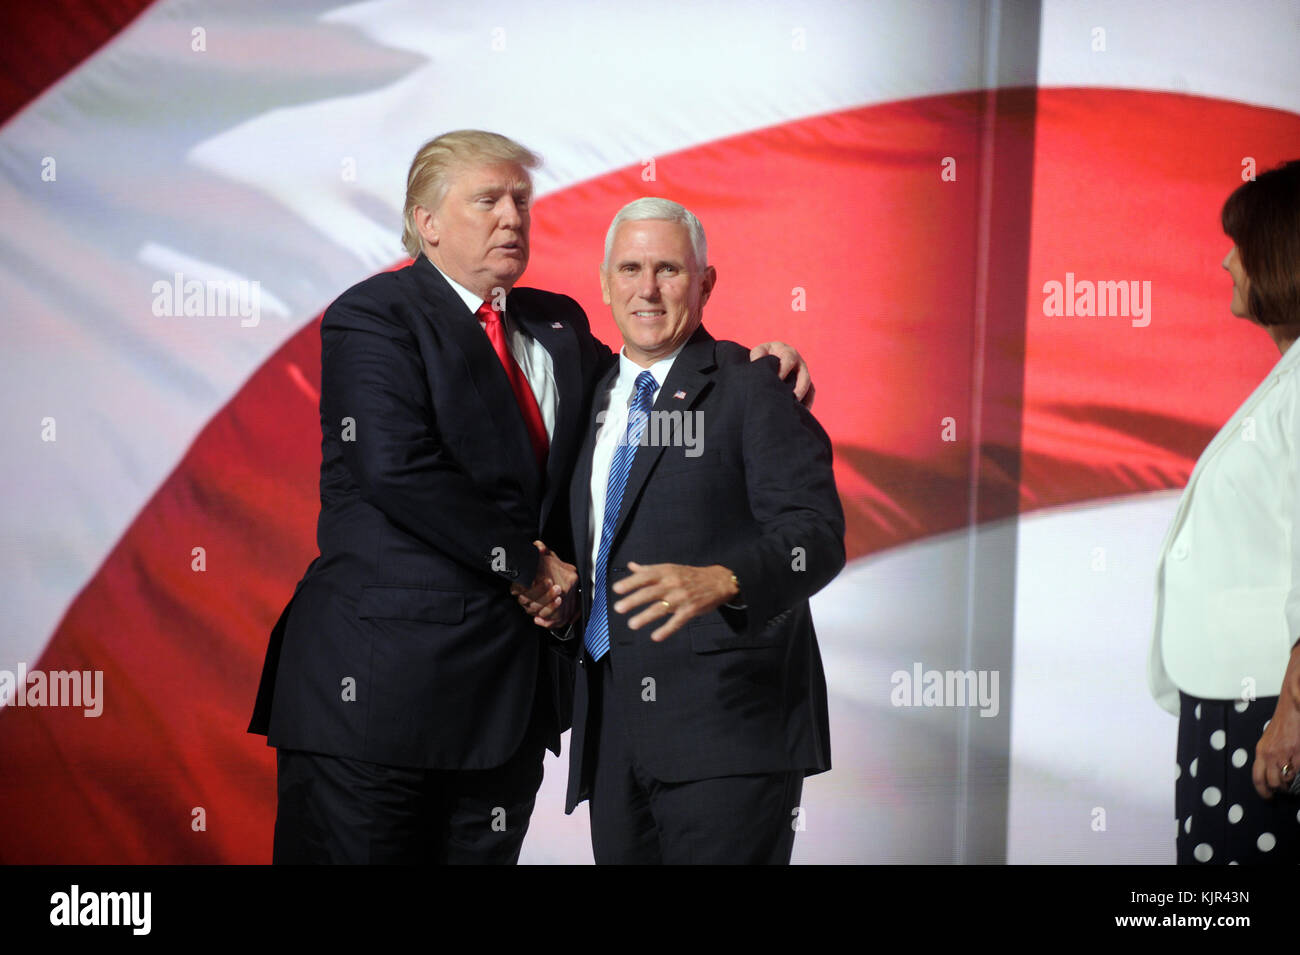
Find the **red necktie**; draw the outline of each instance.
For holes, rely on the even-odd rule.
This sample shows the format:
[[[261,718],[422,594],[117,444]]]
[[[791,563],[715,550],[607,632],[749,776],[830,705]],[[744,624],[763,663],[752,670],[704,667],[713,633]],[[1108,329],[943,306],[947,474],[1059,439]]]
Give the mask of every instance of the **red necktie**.
[[[487,335],[506,373],[525,423],[539,469],[545,473],[549,444],[548,436],[537,400],[521,369],[509,349],[500,314],[484,301],[475,314],[485,323]]]

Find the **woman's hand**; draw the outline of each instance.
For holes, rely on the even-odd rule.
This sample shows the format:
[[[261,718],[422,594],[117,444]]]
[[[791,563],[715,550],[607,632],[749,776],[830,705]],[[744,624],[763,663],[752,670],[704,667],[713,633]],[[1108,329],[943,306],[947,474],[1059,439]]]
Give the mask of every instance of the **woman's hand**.
[[[1262,798],[1271,799],[1275,791],[1288,789],[1300,768],[1300,645],[1296,645],[1290,657],[1275,711],[1256,748],[1252,777],[1255,788]],[[1283,777],[1282,768],[1288,768],[1289,772]]]

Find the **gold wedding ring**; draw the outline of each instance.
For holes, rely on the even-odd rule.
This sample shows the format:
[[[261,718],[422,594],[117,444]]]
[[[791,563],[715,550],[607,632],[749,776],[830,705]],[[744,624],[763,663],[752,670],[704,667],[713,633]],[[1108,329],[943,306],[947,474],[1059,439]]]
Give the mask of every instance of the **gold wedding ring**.
[[[664,599],[660,599],[659,603],[663,604],[666,610],[671,613],[672,611],[672,606],[668,600]]]

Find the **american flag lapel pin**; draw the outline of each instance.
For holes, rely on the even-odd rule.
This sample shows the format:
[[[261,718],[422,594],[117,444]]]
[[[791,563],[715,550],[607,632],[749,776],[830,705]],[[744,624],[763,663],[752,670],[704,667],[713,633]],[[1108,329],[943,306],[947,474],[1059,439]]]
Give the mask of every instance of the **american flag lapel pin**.
[[[683,390],[677,390],[674,395],[674,399],[686,399],[686,392]]]

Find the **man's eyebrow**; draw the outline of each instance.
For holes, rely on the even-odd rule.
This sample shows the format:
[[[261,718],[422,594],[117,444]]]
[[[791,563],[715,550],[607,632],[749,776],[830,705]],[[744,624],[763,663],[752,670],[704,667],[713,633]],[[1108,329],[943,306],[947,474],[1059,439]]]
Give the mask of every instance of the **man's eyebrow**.
[[[489,197],[496,198],[508,191],[515,196],[531,196],[532,188],[526,185],[515,185],[507,186],[500,184],[493,184],[480,187],[471,194],[474,199]]]
[[[683,260],[669,259],[657,260],[654,264],[655,269],[665,266],[669,266],[684,270],[685,266]],[[614,264],[616,268],[621,268],[630,265],[640,267],[640,260],[632,258],[617,260]]]
[[[500,193],[508,190],[514,192],[527,191],[531,191],[531,186],[526,183],[518,183],[492,182],[479,187],[478,192],[485,193],[491,192]]]

